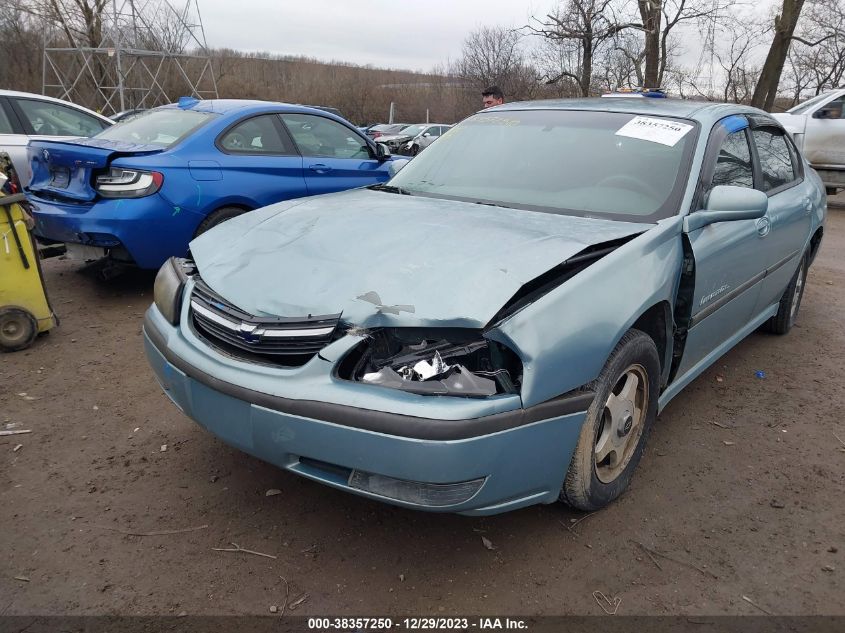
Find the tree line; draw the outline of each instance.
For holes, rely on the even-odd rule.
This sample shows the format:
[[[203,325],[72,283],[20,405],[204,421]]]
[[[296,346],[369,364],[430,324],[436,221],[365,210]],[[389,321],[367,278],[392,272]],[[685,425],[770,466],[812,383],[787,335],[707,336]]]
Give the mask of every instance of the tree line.
[[[209,51],[220,97],[263,99],[338,107],[350,121],[360,124],[385,121],[393,102],[397,121],[455,122],[479,108],[481,88],[499,84],[509,100],[596,95],[622,87],[659,87],[679,97],[748,103],[768,110],[787,108],[801,99],[842,84],[845,73],[845,0],[778,0],[769,14],[734,0],[561,0],[552,11],[535,16],[519,28],[489,25],[469,32],[456,59],[424,73],[214,48]],[[100,48],[109,37],[109,0],[8,0],[0,20],[0,87],[41,93],[42,79],[51,69],[42,65],[44,46]],[[55,70],[77,77],[71,99],[94,109],[114,109],[114,103],[105,104],[97,86],[117,82],[109,57],[93,55],[88,58],[66,56],[68,67]],[[122,32],[123,41],[133,48],[156,51],[195,52],[197,44],[164,12],[147,13],[141,29]],[[201,60],[185,59],[184,68],[163,70],[150,89],[156,91],[154,103],[146,88],[128,89],[128,108],[175,100],[189,89],[184,76],[200,69]],[[123,80],[130,88],[147,77],[135,66],[123,70]]]

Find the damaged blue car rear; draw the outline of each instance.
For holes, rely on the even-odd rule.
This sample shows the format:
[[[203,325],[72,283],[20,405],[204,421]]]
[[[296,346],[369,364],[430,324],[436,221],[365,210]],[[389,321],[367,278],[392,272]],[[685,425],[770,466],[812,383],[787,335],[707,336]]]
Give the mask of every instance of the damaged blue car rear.
[[[410,508],[471,514],[492,514],[560,500],[583,510],[597,510],[619,496],[630,482],[658,413],[680,390],[729,349],[758,327],[784,335],[796,321],[808,269],[821,242],[826,209],[823,185],[776,121],[759,110],[738,106],[664,100],[620,99],[515,103],[478,113],[455,127],[386,183],[352,191],[280,203],[232,219],[191,242],[191,259],[170,259],[160,270],[144,325],[145,350],[162,388],[179,409],[227,443],[285,469],[343,490]]]

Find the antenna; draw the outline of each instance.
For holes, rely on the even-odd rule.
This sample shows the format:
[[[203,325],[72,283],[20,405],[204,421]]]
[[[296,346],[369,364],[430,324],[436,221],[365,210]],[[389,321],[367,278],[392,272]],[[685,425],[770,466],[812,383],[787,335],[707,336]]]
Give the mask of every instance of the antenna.
[[[199,99],[218,98],[216,80],[199,11],[198,0],[110,0],[110,6],[104,7],[99,19],[100,40],[84,42],[70,29],[53,24],[45,29],[42,69],[42,93],[78,103],[108,115],[127,109],[150,108],[173,102],[180,96],[188,95]],[[68,15],[65,19],[79,19]]]

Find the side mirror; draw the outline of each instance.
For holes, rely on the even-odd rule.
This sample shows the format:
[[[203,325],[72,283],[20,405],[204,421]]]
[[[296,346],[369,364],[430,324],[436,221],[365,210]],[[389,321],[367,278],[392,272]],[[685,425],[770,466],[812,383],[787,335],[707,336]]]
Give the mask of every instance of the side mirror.
[[[376,142],[376,156],[379,161],[385,161],[391,158],[391,154],[390,150],[386,144]]]
[[[768,198],[765,193],[751,188],[723,185],[718,185],[712,189],[708,196],[704,209],[691,214],[684,218],[684,232],[688,233],[714,223],[720,222],[762,218],[765,215],[768,207]]]
[[[429,132],[425,132],[422,136],[425,138],[427,138],[431,136],[431,133]]]

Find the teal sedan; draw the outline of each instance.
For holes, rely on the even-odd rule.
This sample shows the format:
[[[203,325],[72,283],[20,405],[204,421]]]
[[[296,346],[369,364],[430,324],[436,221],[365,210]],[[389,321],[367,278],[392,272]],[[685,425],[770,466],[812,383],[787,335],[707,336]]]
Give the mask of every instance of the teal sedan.
[[[822,240],[827,206],[823,184],[779,124],[765,112],[743,106],[662,99],[620,98],[512,103],[480,112],[454,127],[386,183],[350,191],[275,204],[227,221],[191,242],[191,259],[170,259],[159,272],[144,326],[145,352],[164,391],[184,413],[229,444],[289,471],[360,495],[411,508],[482,515],[561,500],[581,510],[597,510],[617,498],[629,484],[658,413],[682,388],[757,328],[786,335],[797,319],[807,273]]]

